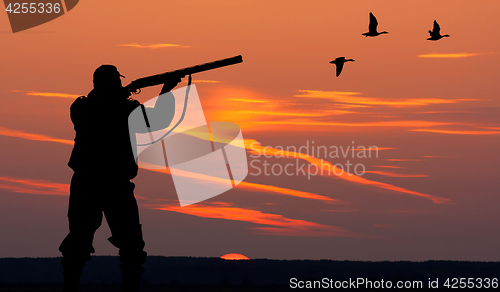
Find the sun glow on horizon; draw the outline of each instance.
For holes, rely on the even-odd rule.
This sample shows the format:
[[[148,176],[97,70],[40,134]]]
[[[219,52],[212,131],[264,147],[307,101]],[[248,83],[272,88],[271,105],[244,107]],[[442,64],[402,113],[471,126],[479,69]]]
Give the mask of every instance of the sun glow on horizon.
[[[447,53],[449,54],[444,53],[438,54],[440,53],[434,53],[418,55],[418,57],[423,58],[461,58],[475,56],[480,55],[480,53],[467,53],[463,52],[465,53]]]

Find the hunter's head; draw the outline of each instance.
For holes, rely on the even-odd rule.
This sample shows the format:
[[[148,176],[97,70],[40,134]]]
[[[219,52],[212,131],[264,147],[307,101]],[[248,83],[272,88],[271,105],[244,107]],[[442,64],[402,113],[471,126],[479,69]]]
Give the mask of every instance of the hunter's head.
[[[108,64],[99,66],[94,72],[93,77],[94,88],[100,90],[114,90],[123,88],[120,77],[125,77],[120,74],[116,67],[113,65],[106,65]]]

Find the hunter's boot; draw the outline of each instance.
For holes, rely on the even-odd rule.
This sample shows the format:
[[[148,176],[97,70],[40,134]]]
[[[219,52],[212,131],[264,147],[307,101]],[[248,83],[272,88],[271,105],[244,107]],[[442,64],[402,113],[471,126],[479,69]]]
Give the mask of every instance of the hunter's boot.
[[[82,270],[85,265],[85,259],[82,258],[64,257],[61,260],[63,268],[64,281],[63,288],[63,292],[79,292],[80,277],[82,273]]]
[[[127,272],[122,272],[121,288],[120,292],[137,292],[139,291],[142,274],[143,273],[139,271],[135,272],[131,272],[129,271]]]
[[[120,266],[122,278],[121,285],[121,292],[135,292],[139,291],[140,284],[142,275],[144,273],[144,269],[141,265],[145,262],[145,260],[147,253],[143,251],[137,252],[124,252],[122,249],[120,252],[120,258],[121,264]]]

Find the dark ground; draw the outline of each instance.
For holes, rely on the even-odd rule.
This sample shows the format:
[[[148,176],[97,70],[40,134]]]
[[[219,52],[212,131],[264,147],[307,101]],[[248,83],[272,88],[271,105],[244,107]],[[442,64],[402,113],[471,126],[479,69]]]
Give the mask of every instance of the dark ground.
[[[473,282],[477,284],[479,279],[500,279],[500,262],[490,262],[440,261],[412,262],[405,261],[391,262],[334,261],[328,260],[276,260],[258,259],[243,261],[229,261],[216,258],[167,257],[149,256],[145,265],[146,271],[143,277],[142,290],[147,291],[280,291],[313,290],[317,289],[290,289],[290,278],[296,278],[303,281],[320,281],[325,278],[341,281],[357,278],[362,278],[373,281],[422,281],[424,288],[418,289],[402,289],[392,288],[391,291],[454,290],[442,286],[447,278],[473,278]],[[59,258],[0,258],[0,291],[61,291],[62,283],[62,271]],[[95,256],[84,269],[82,279],[81,291],[119,291],[120,274],[118,257],[104,256]],[[439,279],[440,289],[427,289],[429,279],[434,280]],[[339,290],[368,290],[359,288]],[[481,288],[486,291],[500,289]],[[316,290],[334,290],[335,288],[318,289]],[[373,289],[373,291],[382,291],[388,289]],[[462,290],[457,284],[455,289]]]

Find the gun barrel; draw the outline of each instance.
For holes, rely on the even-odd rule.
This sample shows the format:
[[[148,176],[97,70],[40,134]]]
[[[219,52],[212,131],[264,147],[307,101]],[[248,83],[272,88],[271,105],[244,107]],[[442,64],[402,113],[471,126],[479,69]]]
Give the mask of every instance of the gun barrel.
[[[202,64],[177,70],[159,74],[141,78],[133,81],[128,85],[126,87],[130,92],[134,92],[141,88],[162,84],[171,76],[179,76],[181,77],[192,74],[210,70],[227,66],[243,62],[241,54],[237,56],[233,57]]]

